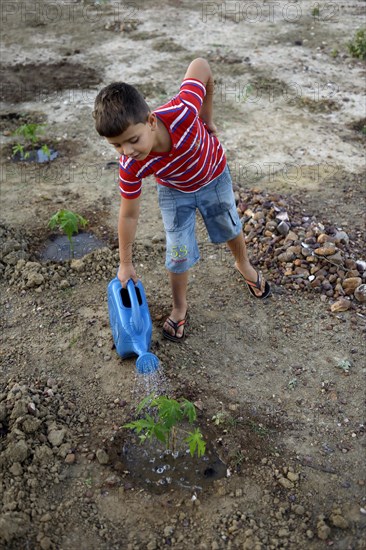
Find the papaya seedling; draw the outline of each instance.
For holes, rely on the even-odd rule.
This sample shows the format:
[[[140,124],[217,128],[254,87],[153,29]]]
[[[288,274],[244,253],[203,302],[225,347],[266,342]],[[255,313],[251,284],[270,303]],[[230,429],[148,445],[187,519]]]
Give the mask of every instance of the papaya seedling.
[[[74,257],[74,243],[72,237],[73,235],[78,233],[80,228],[84,227],[88,224],[88,220],[87,220],[80,215],[71,211],[65,209],[61,209],[52,216],[48,222],[48,226],[52,229],[57,228],[61,230],[67,237],[69,241],[70,245],[71,256]]]
[[[29,158],[32,152],[34,152],[40,138],[40,135],[44,133],[44,125],[33,123],[24,124],[17,128],[13,133],[13,135],[22,137],[22,142],[20,141],[15,144],[12,149],[13,158],[19,152],[21,160],[25,160]],[[51,157],[51,152],[47,144],[44,144],[41,148],[42,152],[49,158]]]
[[[366,59],[366,28],[364,29],[360,29],[356,32],[354,37],[347,45],[349,51],[352,57],[362,59]]]
[[[183,440],[187,445],[192,457],[197,453],[197,457],[202,457],[205,453],[206,445],[199,427],[191,431],[186,431],[181,424],[188,421],[192,425],[196,420],[196,410],[194,404],[183,398],[177,400],[162,396],[154,397],[153,395],[149,395],[141,401],[137,408],[137,415],[145,410],[144,417],[128,423],[122,427],[133,430],[138,434],[141,444],[146,441],[155,439],[165,444],[167,448],[173,452],[176,452],[177,439],[180,432],[185,436]]]

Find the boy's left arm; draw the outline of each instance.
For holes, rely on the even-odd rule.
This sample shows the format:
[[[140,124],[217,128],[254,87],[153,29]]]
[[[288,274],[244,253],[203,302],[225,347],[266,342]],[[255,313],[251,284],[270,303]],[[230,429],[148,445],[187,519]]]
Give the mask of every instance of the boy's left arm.
[[[202,58],[195,58],[190,64],[187,70],[184,78],[187,79],[191,78],[201,81],[205,86],[206,92],[199,114],[200,118],[205,122],[211,134],[217,135],[217,128],[213,121],[213,100],[214,84],[212,72],[208,62]]]

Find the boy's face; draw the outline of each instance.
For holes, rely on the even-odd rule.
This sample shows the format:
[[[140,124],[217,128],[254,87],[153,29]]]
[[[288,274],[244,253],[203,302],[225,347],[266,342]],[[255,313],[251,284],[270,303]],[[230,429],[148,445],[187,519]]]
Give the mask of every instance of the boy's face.
[[[119,154],[122,154],[139,161],[144,160],[153,149],[155,142],[156,119],[156,115],[150,113],[146,123],[139,123],[134,125],[130,125],[121,135],[110,138],[106,138],[109,143],[115,147]]]

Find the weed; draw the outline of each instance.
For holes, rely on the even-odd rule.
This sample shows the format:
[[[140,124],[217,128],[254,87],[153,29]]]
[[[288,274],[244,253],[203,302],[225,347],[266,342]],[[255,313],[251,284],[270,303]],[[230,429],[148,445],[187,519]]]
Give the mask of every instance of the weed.
[[[87,226],[88,221],[80,215],[71,211],[64,209],[60,210],[51,217],[47,225],[52,229],[58,227],[67,237],[70,243],[71,256],[74,257],[74,244],[72,239],[72,235],[79,232],[79,228]]]
[[[351,56],[357,58],[362,59],[366,59],[366,29],[359,29],[356,33],[352,41],[348,42],[347,46]]]
[[[312,9],[311,14],[314,18],[319,18],[320,14],[320,8],[318,4],[317,6],[316,6]]]
[[[226,413],[223,411],[221,411],[212,416],[212,420],[214,423],[217,426],[225,422],[226,418]]]
[[[330,54],[331,56],[331,57],[335,58],[338,57],[339,53],[338,49],[334,48],[333,48]]]
[[[196,411],[193,403],[183,398],[179,400],[172,399],[165,396],[152,397],[154,395],[149,395],[141,401],[137,409],[137,415],[144,409],[148,409],[151,413],[146,412],[143,418],[127,423],[122,427],[134,430],[139,436],[141,444],[148,440],[156,439],[166,444],[167,448],[175,452],[177,440],[177,432],[180,431],[186,434],[184,441],[188,446],[191,456],[197,452],[198,458],[205,454],[206,445],[201,432],[197,427],[193,431],[189,432],[177,427],[177,425],[187,420],[191,425],[196,419]]]
[[[235,469],[239,468],[244,461],[245,460],[245,456],[241,450],[239,449],[235,454],[233,458],[233,465]]]
[[[352,363],[348,360],[341,360],[336,366],[341,369],[346,373],[349,373],[350,368],[352,367]]]
[[[248,424],[250,428],[253,432],[257,434],[261,437],[266,437],[264,436],[268,435],[268,430],[262,424],[258,424],[255,422],[251,420],[248,420]]]
[[[88,478],[84,480],[84,484],[89,488],[93,487],[92,486],[92,478]]]
[[[288,388],[293,390],[298,385],[298,381],[297,378],[295,378],[291,379],[288,383]]]

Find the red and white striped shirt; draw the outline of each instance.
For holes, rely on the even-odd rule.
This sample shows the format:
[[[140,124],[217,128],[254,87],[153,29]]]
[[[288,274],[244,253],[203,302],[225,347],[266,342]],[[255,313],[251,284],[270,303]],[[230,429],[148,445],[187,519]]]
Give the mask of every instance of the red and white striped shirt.
[[[206,125],[198,116],[206,91],[204,84],[200,81],[195,79],[184,79],[181,85],[180,92],[167,103],[153,111],[169,131],[172,147],[170,152],[162,153],[151,152],[144,160],[140,161],[132,159],[124,155],[120,156],[119,181],[121,196],[127,199],[135,199],[141,194],[141,179],[153,174],[159,184],[174,188],[187,193],[193,192],[206,185],[222,173],[226,164],[226,158],[222,146],[217,138],[208,132]]]

